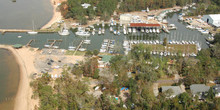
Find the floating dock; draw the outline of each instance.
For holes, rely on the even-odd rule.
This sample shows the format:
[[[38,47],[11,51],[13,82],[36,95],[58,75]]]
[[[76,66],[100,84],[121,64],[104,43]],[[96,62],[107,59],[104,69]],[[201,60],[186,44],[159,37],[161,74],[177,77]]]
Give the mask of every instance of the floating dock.
[[[77,51],[81,46],[83,43],[83,39],[77,47],[73,55],[75,55]]]
[[[27,46],[31,46],[31,44],[34,40],[35,43],[35,39],[31,39],[26,45]]]

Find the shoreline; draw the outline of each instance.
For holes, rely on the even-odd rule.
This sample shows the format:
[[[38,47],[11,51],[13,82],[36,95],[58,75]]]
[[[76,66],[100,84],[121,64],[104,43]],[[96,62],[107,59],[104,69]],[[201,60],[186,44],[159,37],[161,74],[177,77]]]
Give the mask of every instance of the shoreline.
[[[32,99],[31,100],[32,90],[29,84],[30,84],[30,78],[29,80],[30,72],[34,70],[31,69],[26,67],[28,66],[26,65],[30,65],[28,63],[24,61],[25,56],[22,57],[22,56],[19,51],[19,50],[14,49],[12,46],[6,45],[0,45],[0,48],[9,50],[13,55],[15,58],[15,59],[19,66],[20,70],[20,79],[17,92],[15,97],[14,104],[14,110],[30,110],[34,108]]]
[[[57,5],[59,0],[50,0],[50,4],[52,5],[53,9],[53,15],[51,19],[48,21],[50,22],[48,22],[43,26],[40,28],[40,30],[49,28],[50,27],[55,23],[60,20],[62,19],[62,17],[61,12],[57,11],[56,10],[58,6],[59,5]],[[54,3],[55,1],[55,5]]]

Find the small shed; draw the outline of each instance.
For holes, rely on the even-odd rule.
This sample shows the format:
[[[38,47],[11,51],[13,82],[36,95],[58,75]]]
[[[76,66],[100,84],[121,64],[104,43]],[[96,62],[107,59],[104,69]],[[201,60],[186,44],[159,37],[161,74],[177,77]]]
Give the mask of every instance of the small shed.
[[[22,48],[23,45],[19,44],[15,44],[14,46],[13,44],[13,48],[17,49]]]

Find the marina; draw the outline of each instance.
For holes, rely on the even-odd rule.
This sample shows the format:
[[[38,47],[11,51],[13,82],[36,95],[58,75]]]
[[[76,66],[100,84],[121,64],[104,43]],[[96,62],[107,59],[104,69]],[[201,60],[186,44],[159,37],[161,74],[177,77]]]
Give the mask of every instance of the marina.
[[[148,28],[144,28],[138,27],[140,28],[134,28],[134,24],[131,25],[133,26],[125,26],[123,27],[116,23],[116,25],[110,23],[110,28],[106,23],[104,27],[102,26],[104,25],[100,25],[94,24],[95,29],[91,29],[91,33],[95,34],[89,37],[79,36],[75,36],[75,32],[69,31],[69,36],[61,36],[57,33],[50,33],[52,32],[44,33],[39,33],[35,35],[30,35],[24,32],[22,33],[16,33],[8,32],[3,35],[0,35],[0,43],[3,44],[7,44],[12,45],[17,44],[21,44],[25,45],[26,44],[32,39],[36,40],[35,42],[30,45],[34,47],[41,49],[46,47],[52,47],[56,43],[47,42],[46,44],[42,44],[49,39],[58,39],[63,41],[55,45],[55,48],[75,50],[76,48],[82,40],[90,40],[89,45],[89,46],[83,42],[82,46],[83,48],[79,49],[83,51],[88,50],[100,50],[104,39],[108,39],[115,40],[115,44],[116,42],[121,48],[116,49],[121,51],[118,52],[120,53],[124,53],[123,45],[122,45],[125,38],[128,40],[132,40],[136,41],[141,40],[150,40],[148,41],[154,40],[158,40],[158,42],[162,42],[165,37],[169,43],[174,43],[170,41],[174,41],[176,43],[175,41],[178,41],[182,43],[182,41],[197,41],[201,47],[202,48],[208,48],[208,46],[206,42],[206,39],[210,37],[212,35],[206,34],[202,34],[199,32],[195,30],[187,29],[185,24],[178,21],[178,14],[176,13],[171,13],[170,17],[167,18],[168,25],[169,24],[174,24],[174,26],[178,29],[174,30],[170,30],[169,33],[161,32],[156,32],[160,29],[164,29],[163,28],[159,28],[159,25],[157,25],[158,28],[154,28],[150,27]],[[128,31],[128,34],[123,34],[124,29]],[[18,39],[17,35],[18,36],[23,36]],[[74,47],[76,47],[74,49],[71,47]],[[105,29],[104,31],[102,30]],[[94,30],[99,30],[97,31]]]

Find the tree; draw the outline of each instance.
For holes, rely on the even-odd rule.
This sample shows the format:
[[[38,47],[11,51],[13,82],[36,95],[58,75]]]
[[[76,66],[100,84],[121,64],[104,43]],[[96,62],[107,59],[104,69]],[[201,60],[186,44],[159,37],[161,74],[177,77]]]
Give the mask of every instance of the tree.
[[[93,50],[93,53],[96,57],[99,53],[99,51],[97,50]]]

